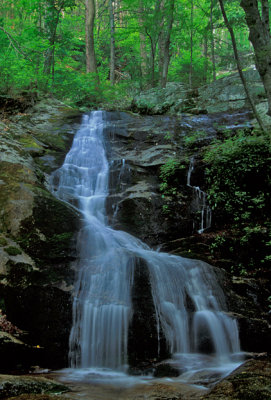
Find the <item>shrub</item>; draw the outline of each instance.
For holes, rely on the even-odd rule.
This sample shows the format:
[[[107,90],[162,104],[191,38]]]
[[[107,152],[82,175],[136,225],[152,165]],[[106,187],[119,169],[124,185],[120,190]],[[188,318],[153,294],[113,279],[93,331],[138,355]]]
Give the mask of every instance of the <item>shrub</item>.
[[[5,252],[6,252],[11,256],[15,256],[23,253],[22,252],[19,248],[18,248],[14,246],[10,246],[5,248],[4,247]]]

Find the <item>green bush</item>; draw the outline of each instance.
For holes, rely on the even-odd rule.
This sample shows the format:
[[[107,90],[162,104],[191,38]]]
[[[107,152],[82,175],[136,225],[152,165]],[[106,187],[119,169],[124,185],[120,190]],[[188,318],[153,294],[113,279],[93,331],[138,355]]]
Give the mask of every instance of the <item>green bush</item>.
[[[207,164],[207,179],[209,203],[214,211],[217,227],[226,227],[231,233],[231,239],[226,241],[225,247],[225,239],[217,237],[212,246],[212,250],[218,256],[225,257],[226,247],[231,248],[235,256],[235,272],[241,271],[254,272],[260,269],[269,269],[270,259],[270,231],[271,225],[270,221],[271,157],[271,151],[269,138],[263,135],[257,136],[247,136],[243,131],[236,136],[214,142],[206,150],[204,159]]]
[[[4,249],[6,253],[7,252],[10,256],[15,256],[23,253],[22,252],[19,248],[18,248],[14,246],[10,246]]]

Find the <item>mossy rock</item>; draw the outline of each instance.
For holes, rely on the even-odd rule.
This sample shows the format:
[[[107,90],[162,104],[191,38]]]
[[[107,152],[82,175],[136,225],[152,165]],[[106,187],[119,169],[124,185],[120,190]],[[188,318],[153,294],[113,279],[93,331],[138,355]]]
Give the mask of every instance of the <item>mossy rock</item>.
[[[44,378],[37,378],[25,376],[0,375],[0,399],[4,399],[11,396],[18,396],[24,394],[60,394],[68,391],[69,389],[65,386],[48,379]]]
[[[14,164],[10,162],[1,161],[0,178],[2,182],[0,194],[0,205],[2,212],[0,227],[3,231],[9,231],[12,235],[16,235],[19,229],[20,222],[29,215],[31,215],[34,196],[31,187],[37,183],[37,179],[35,173],[29,164]]]

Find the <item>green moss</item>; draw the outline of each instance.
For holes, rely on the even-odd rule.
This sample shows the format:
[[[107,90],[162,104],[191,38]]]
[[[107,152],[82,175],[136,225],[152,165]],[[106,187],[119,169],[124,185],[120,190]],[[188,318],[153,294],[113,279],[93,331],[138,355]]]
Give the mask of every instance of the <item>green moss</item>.
[[[0,246],[5,246],[9,243],[7,241],[4,237],[0,237]]]
[[[25,148],[30,148],[43,149],[43,147],[39,144],[36,141],[33,137],[29,135],[30,136],[20,138],[19,140]]]
[[[14,246],[10,246],[5,248],[4,247],[5,252],[9,254],[11,256],[15,256],[23,253],[22,252],[19,248],[18,248]]]

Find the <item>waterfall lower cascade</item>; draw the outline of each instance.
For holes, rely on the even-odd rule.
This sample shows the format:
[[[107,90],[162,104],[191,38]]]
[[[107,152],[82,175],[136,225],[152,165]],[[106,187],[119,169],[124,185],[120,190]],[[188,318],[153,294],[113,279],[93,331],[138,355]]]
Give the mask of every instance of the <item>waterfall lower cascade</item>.
[[[129,326],[133,312],[131,296],[133,285],[136,260],[141,259],[147,267],[150,279],[151,292],[155,309],[158,330],[162,330],[175,365],[179,360],[186,373],[215,365],[219,368],[226,364],[230,365],[235,354],[240,352],[237,322],[226,313],[224,296],[211,266],[201,261],[188,259],[151,250],[147,245],[125,232],[113,230],[107,223],[105,204],[108,193],[109,167],[106,155],[103,131],[107,123],[106,112],[96,111],[83,117],[82,125],[75,136],[72,146],[61,168],[53,174],[52,179],[56,196],[77,208],[82,216],[82,226],[78,236],[77,246],[78,254],[77,276],[73,308],[73,324],[70,336],[70,355],[71,367],[77,369],[93,368],[126,371],[128,359],[127,351]],[[202,350],[207,341],[210,355]]]

